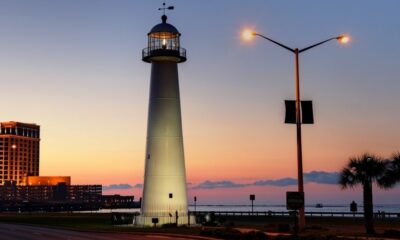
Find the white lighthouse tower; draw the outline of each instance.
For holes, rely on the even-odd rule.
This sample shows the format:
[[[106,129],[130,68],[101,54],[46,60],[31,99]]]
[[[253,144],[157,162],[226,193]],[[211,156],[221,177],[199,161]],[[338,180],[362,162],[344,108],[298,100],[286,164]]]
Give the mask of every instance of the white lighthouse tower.
[[[142,55],[143,62],[151,63],[151,75],[146,148],[145,159],[145,168],[144,183],[141,213],[137,220],[138,225],[146,226],[153,225],[156,221],[158,226],[167,223],[176,223],[179,225],[188,224],[188,215],[185,166],[183,141],[182,130],[180,96],[177,64],[186,61],[186,50],[180,46],[180,34],[176,28],[167,22],[167,16],[164,14],[161,18],[162,22],[153,27],[148,34],[148,47],[143,50]],[[165,9],[173,9],[173,7],[165,8],[165,4],[163,9],[165,13]]]

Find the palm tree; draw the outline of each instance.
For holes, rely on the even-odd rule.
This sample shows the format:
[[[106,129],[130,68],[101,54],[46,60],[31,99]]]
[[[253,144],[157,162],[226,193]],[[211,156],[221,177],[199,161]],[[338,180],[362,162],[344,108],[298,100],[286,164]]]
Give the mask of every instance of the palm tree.
[[[381,158],[382,157],[366,154],[366,153],[360,156],[350,158],[348,163],[346,167],[341,170],[339,183],[343,189],[349,188],[353,188],[358,185],[362,185],[363,189],[363,198],[364,214],[366,233],[369,234],[374,234],[375,232],[373,222],[373,199],[372,186],[375,182],[379,188],[386,188],[388,187],[387,183],[385,186],[383,177],[386,169],[388,165],[388,161]]]
[[[400,152],[396,152],[398,153],[393,154],[392,157],[385,170],[384,176],[380,179],[380,184],[382,185],[386,188],[391,188],[398,182],[400,182]]]

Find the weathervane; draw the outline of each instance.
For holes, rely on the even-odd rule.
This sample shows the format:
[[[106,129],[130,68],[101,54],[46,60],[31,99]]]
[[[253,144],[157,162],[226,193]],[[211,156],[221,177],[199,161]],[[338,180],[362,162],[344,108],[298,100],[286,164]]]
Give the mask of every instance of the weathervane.
[[[163,10],[163,15],[165,15],[165,10],[173,10],[174,8],[174,6],[170,6],[166,7],[166,1],[164,0],[163,3],[163,7],[157,9],[159,10]]]

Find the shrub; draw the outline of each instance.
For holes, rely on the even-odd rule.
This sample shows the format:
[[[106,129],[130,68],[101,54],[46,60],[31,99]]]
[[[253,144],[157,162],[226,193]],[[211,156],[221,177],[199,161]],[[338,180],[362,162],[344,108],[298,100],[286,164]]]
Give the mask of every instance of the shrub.
[[[383,235],[387,237],[400,237],[400,232],[399,230],[389,229],[391,230],[386,230]]]
[[[177,226],[177,224],[175,223],[166,223],[161,226],[163,228],[176,228]]]

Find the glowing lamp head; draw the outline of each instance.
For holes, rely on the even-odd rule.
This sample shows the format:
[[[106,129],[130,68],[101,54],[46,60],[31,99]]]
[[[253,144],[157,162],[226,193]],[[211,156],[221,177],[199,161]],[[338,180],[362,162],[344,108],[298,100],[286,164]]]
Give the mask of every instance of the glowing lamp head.
[[[16,149],[17,148],[16,144],[14,144],[10,147],[12,147],[12,149]]]
[[[167,40],[164,38],[162,41],[162,46],[165,47],[166,47],[167,43]]]
[[[346,44],[349,43],[351,39],[350,38],[348,35],[342,35],[338,37],[337,36],[337,40],[342,44]]]
[[[242,37],[245,41],[249,41],[253,39],[255,35],[255,34],[252,30],[248,29],[245,29],[242,33]]]

